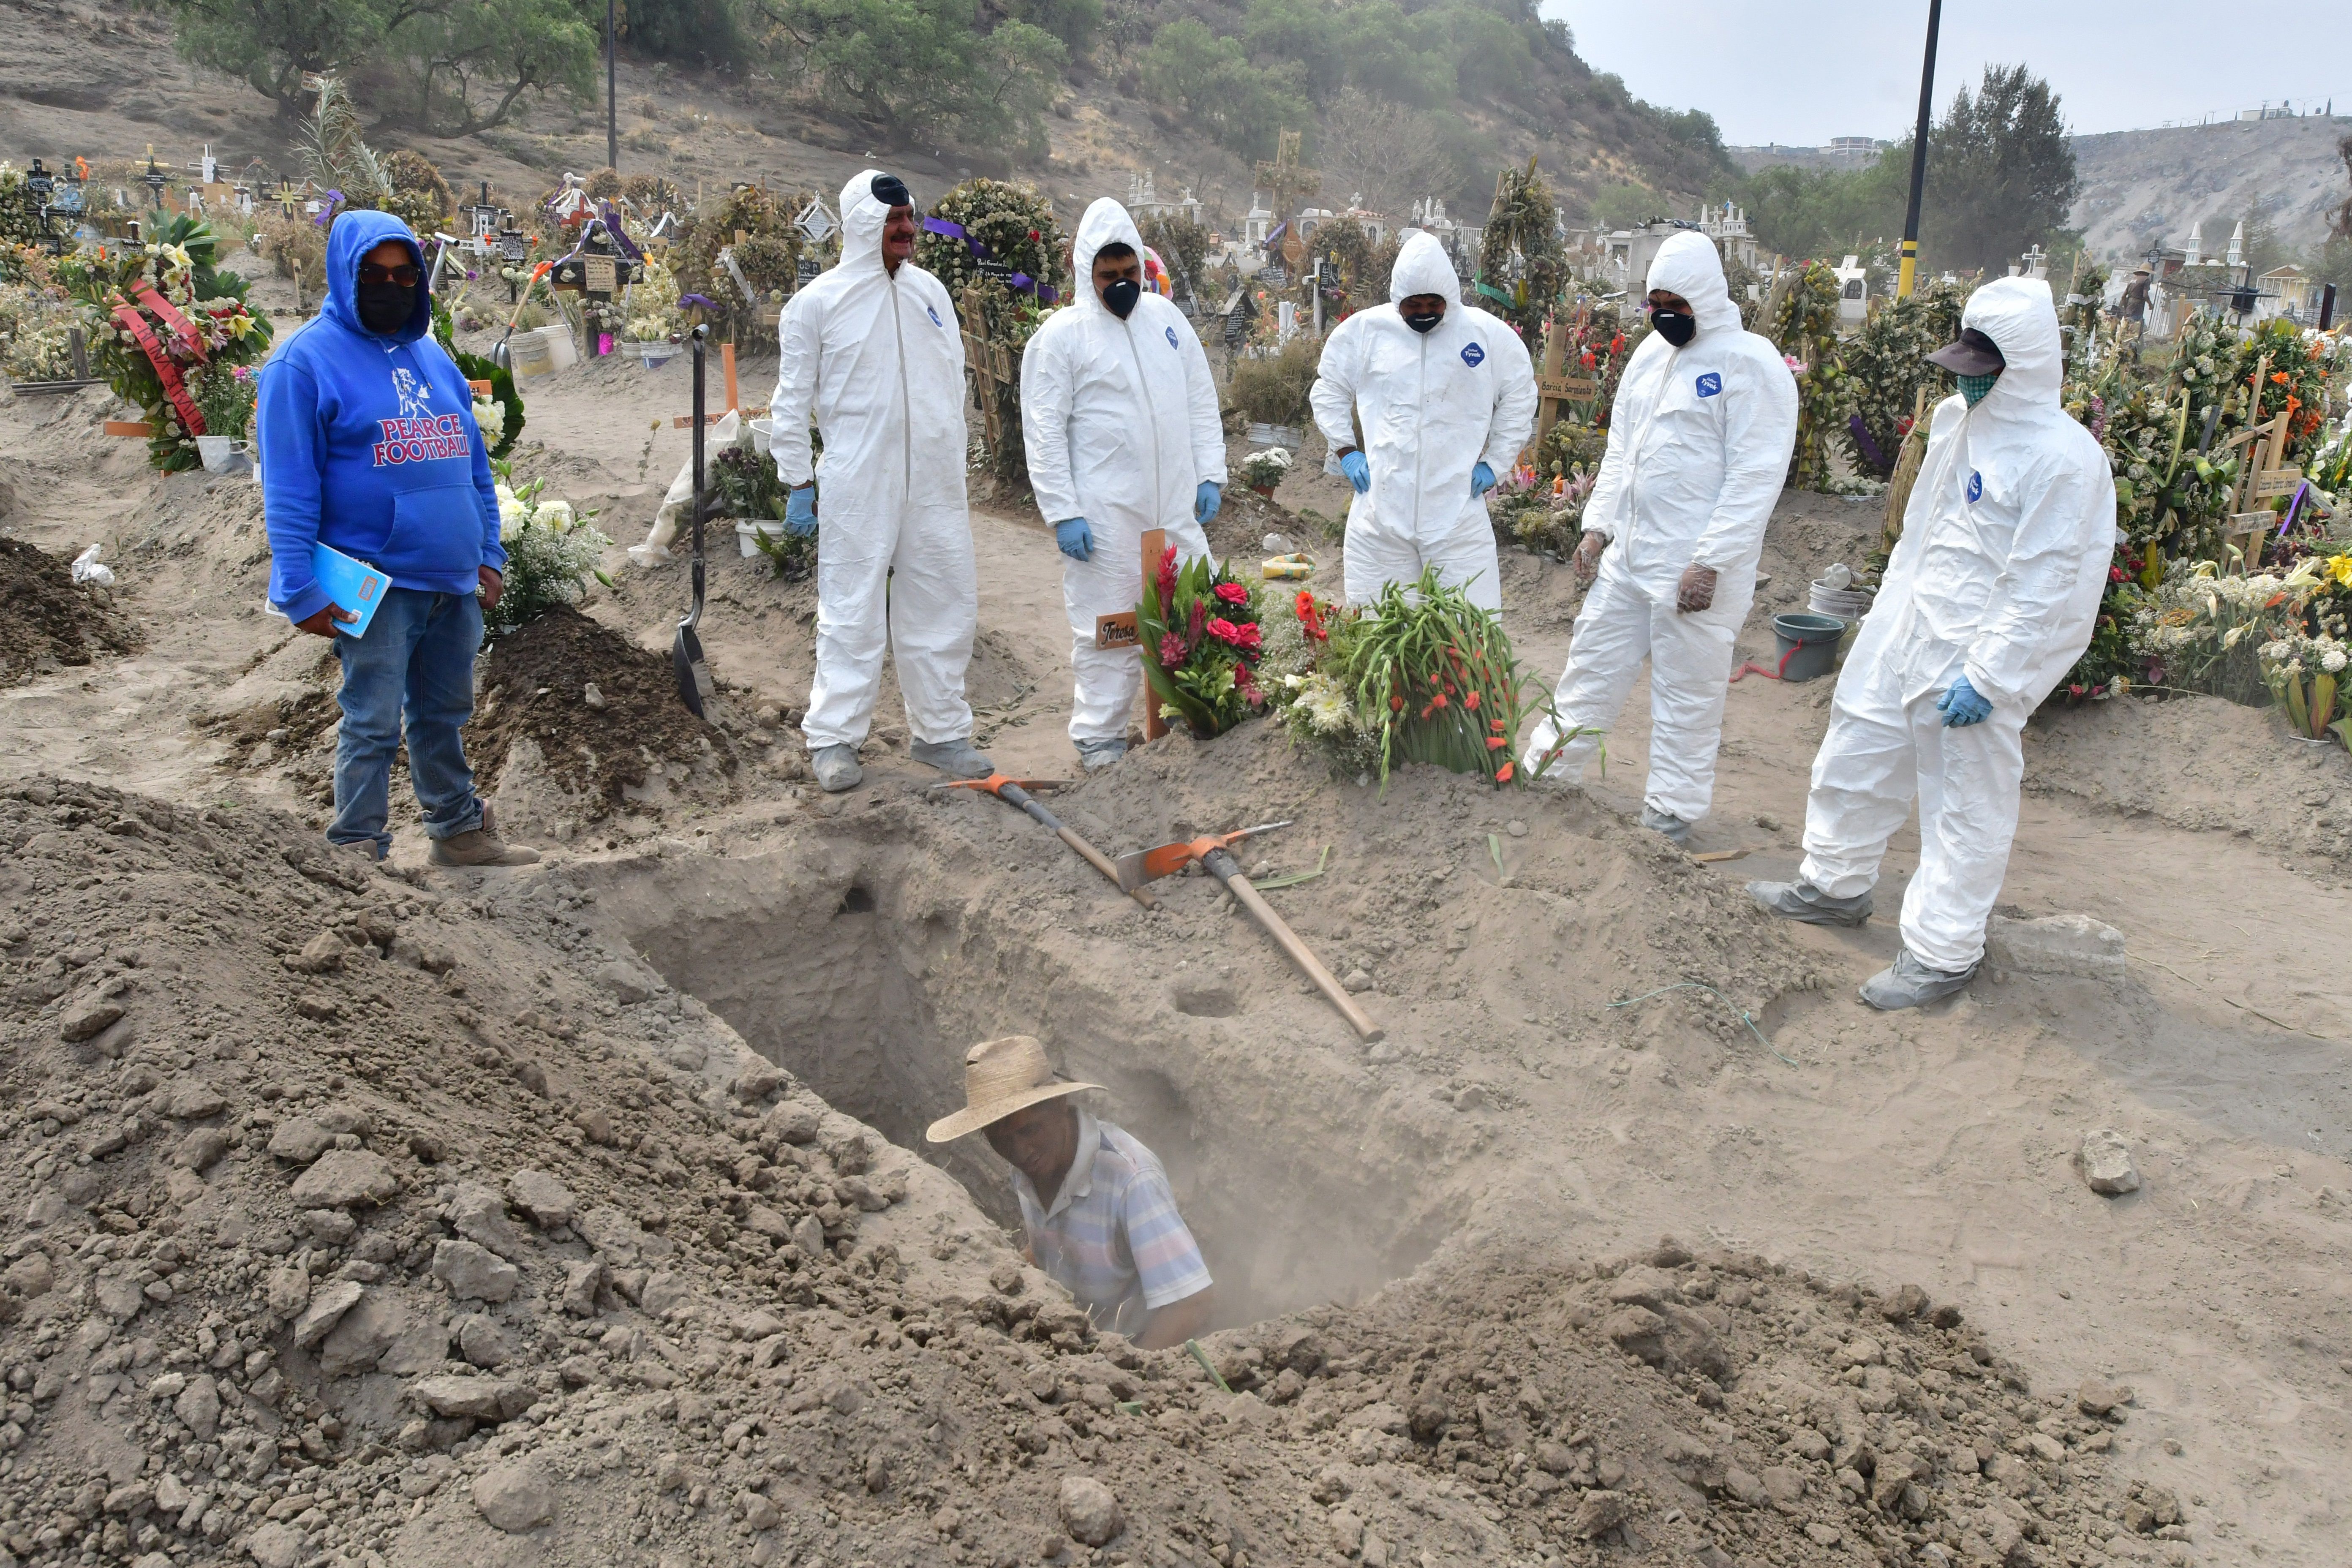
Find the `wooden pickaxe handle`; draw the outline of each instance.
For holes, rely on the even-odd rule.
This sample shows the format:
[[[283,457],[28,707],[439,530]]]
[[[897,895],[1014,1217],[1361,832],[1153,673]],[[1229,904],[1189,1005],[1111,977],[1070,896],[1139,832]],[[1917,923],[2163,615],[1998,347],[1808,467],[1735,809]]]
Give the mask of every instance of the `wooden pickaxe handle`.
[[[1024,783],[1035,787],[1061,781],[1017,781],[1000,774],[992,774],[984,779],[959,781],[938,788],[961,787],[985,791],[1013,805],[1052,831],[1116,887],[1121,885],[1118,868],[1107,857],[1057,818],[1023,787]],[[1140,887],[1123,889],[1147,910],[1157,910],[1160,906],[1155,897]]]
[[[1385,1030],[1376,1025],[1276,910],[1259,895],[1227,848],[1214,847],[1201,858],[1204,868],[1216,876],[1274,938],[1303,973],[1318,986],[1366,1043],[1383,1039]]]

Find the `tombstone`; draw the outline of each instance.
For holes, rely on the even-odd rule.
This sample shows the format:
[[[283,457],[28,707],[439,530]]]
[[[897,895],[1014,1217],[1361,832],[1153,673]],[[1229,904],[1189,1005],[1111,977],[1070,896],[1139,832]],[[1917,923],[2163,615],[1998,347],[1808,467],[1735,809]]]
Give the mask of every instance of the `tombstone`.
[[[551,274],[551,286],[580,293],[589,330],[589,352],[597,357],[612,353],[617,314],[612,308],[614,298],[642,277],[643,262],[624,251],[601,219],[588,220],[576,250],[558,262]]]

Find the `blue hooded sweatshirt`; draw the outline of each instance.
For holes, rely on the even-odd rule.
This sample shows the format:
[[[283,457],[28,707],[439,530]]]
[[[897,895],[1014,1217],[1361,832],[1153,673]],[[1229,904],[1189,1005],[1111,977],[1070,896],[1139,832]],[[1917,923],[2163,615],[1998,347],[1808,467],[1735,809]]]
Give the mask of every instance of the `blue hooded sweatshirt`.
[[[273,557],[269,598],[274,608],[296,623],[315,615],[331,602],[311,572],[313,544],[321,542],[379,568],[400,588],[472,595],[482,565],[503,570],[499,512],[488,453],[476,423],[469,384],[431,334],[431,298],[421,281],[409,321],[389,336],[367,331],[357,314],[358,271],[366,254],[387,240],[401,242],[422,269],[423,258],[414,234],[398,217],[377,211],[353,211],[333,222],[325,259],[326,293],[320,315],[283,339],[260,374],[256,418],[267,531]]]

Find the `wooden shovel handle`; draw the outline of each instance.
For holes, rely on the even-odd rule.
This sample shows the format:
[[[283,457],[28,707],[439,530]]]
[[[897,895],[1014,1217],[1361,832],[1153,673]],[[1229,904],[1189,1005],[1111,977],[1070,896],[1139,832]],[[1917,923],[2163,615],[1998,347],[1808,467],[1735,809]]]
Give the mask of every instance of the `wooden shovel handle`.
[[[1205,868],[1218,877],[1335,1006],[1366,1043],[1383,1039],[1385,1031],[1374,1023],[1276,910],[1263,898],[1242,872],[1229,850],[1214,849],[1202,858]]]
[[[1117,887],[1119,879],[1116,865],[1073,830],[1056,823],[1055,831],[1066,843]],[[1159,906],[1156,897],[1144,889],[1139,887],[1128,891],[1135,901],[1147,910],[1156,910]]]

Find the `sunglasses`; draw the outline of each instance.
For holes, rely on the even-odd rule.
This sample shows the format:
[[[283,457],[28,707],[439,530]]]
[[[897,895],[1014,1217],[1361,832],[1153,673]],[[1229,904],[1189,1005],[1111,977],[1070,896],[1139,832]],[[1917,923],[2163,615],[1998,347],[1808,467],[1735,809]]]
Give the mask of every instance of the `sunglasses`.
[[[390,283],[404,288],[415,286],[420,277],[420,268],[413,264],[403,264],[389,268],[363,263],[359,269],[359,280],[364,284],[381,285]]]

